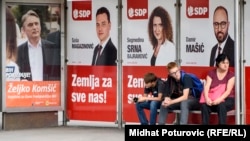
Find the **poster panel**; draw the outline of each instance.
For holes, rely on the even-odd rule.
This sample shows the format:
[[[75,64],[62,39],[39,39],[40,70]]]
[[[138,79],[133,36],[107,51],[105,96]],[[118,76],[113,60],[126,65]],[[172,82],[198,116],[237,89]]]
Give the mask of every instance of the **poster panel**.
[[[234,58],[234,9],[234,0],[198,0],[200,1],[192,0],[182,0],[181,15],[181,54],[182,66],[214,66],[214,59],[217,55],[216,48],[219,41],[219,45],[223,48],[223,52],[228,54],[233,62]],[[213,20],[214,16],[214,11],[217,6],[222,6],[226,8],[228,13],[228,19],[225,18],[225,20],[220,19],[220,22],[215,21]],[[226,41],[222,39],[226,39],[227,35],[229,35]],[[231,66],[234,66],[234,63],[230,63]],[[218,42],[216,36],[220,38]],[[217,25],[215,29],[214,22]],[[218,29],[218,23],[220,27]]]
[[[44,5],[33,3],[24,3],[20,4],[10,3],[6,3],[6,17],[5,22],[6,28],[6,41],[4,46],[6,46],[6,55],[3,55],[5,62],[2,64],[5,64],[6,72],[4,78],[5,82],[5,93],[4,110],[9,111],[34,111],[57,110],[61,109],[61,74],[60,54],[61,50],[60,45],[55,43],[61,42],[59,36],[50,41],[49,37],[55,37],[50,34],[57,34],[60,30],[60,4],[44,4]]]
[[[117,1],[111,0],[87,0],[81,1],[77,0],[75,1],[67,1],[67,18],[68,16],[67,25],[68,25],[67,32],[67,60],[68,58],[67,67],[67,118],[71,120],[109,121],[114,122],[116,119],[117,109],[116,111],[117,103],[117,66],[116,62],[117,58],[118,40],[118,16]],[[99,54],[99,47],[102,47],[101,51]]]
[[[175,36],[175,0],[136,0],[138,1],[130,0],[123,0],[122,3],[123,7],[122,12],[122,33],[122,49],[123,69],[123,73],[122,75],[123,79],[122,83],[123,89],[123,120],[126,122],[139,122],[135,108],[135,104],[131,100],[135,97],[143,95],[144,89],[144,82],[143,78],[146,73],[151,72],[155,73],[159,78],[165,79],[167,75],[166,67],[167,63],[171,61],[175,61],[176,57]],[[148,111],[145,112],[148,114]]]
[[[80,1],[78,0],[72,1],[67,1],[68,10],[67,15],[68,19],[67,22],[68,26],[67,47],[67,51],[68,55],[67,62],[68,65],[79,65],[92,66],[93,57],[95,48],[100,42],[99,38],[105,41],[100,41],[107,45],[107,42],[103,38],[107,36],[111,38],[111,41],[116,48],[118,44],[118,21],[117,19],[118,15],[118,11],[116,7],[117,5],[117,1],[109,0],[104,1],[98,0],[84,0]],[[101,23],[103,24],[97,23],[96,16],[97,10],[102,7],[106,7],[110,14],[110,23]],[[100,26],[104,26],[104,24],[107,24],[107,29],[100,29]],[[110,56],[116,56],[116,54],[110,54]],[[103,13],[102,11],[99,12]],[[108,50],[111,51],[113,50]],[[98,28],[97,25],[98,24]]]
[[[244,25],[244,57],[246,61],[245,66],[245,108],[246,114],[245,116],[246,120],[246,124],[250,124],[250,95],[250,91],[248,87],[250,84],[250,56],[248,52],[250,51],[250,47],[249,49],[250,44],[248,39],[250,38],[250,17],[249,19],[250,13],[250,4],[247,2],[244,6],[244,22],[245,20]]]
[[[175,0],[163,1],[165,0],[154,0],[156,1],[148,0],[137,0],[136,2],[132,0],[123,0],[123,6],[124,4],[122,19],[123,23],[123,34],[122,39],[123,45],[122,50],[123,62],[123,66],[164,66],[170,61],[174,61],[176,52],[175,41],[175,5],[174,7]],[[157,58],[153,59],[153,53],[157,53],[158,51]],[[154,19],[155,15],[158,19],[156,18],[154,23]]]
[[[222,48],[222,52],[226,53],[230,58],[230,69],[233,70],[234,64],[234,9],[234,0],[198,0],[200,1],[192,0],[182,0],[181,15],[181,33],[180,37],[181,51],[181,67],[188,72],[191,72],[197,75],[201,79],[205,80],[208,71],[214,68],[215,64],[214,62],[216,57],[218,53],[217,48],[219,44]],[[229,16],[220,16],[214,17],[214,12],[217,6],[221,6],[227,10]],[[201,123],[201,116],[199,115],[191,114],[189,119],[191,123]],[[235,116],[230,116],[227,123],[230,124],[235,124]],[[210,124],[217,124],[218,122],[216,116],[211,117]]]

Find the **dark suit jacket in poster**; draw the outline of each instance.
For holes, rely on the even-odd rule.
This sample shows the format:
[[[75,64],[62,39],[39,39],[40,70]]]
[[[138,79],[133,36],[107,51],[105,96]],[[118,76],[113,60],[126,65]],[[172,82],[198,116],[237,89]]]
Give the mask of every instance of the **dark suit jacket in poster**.
[[[58,48],[62,47],[60,45],[60,31],[59,30],[48,34],[47,36],[47,40],[52,42],[55,43]]]
[[[107,66],[114,66],[116,65],[117,55],[117,50],[113,43],[112,43],[111,39],[109,39],[101,54],[100,53],[100,57],[97,59],[96,64],[95,63],[95,59],[97,55],[98,51],[98,49],[99,45],[96,46],[94,50],[92,61],[92,65],[97,65],[98,66],[102,65]]]
[[[230,36],[228,36],[228,38],[225,44],[224,48],[222,52],[223,53],[228,55],[230,59],[230,67],[234,67],[234,53],[235,51],[234,42]],[[215,58],[216,53],[217,49],[217,44],[214,46],[213,47],[211,51],[210,60],[210,66],[214,66],[215,62],[214,58]]]
[[[42,46],[43,62],[43,79],[44,81],[49,80],[60,80],[60,53],[57,53],[61,51],[60,50],[55,44],[49,41],[42,39],[41,42]],[[29,56],[28,49],[28,42],[25,42],[18,47],[18,52],[17,63],[19,67],[20,73],[30,73],[31,75],[31,76],[27,78],[21,77],[21,79],[25,79],[31,81],[32,81],[32,77],[29,59],[29,57],[34,57],[32,56]]]

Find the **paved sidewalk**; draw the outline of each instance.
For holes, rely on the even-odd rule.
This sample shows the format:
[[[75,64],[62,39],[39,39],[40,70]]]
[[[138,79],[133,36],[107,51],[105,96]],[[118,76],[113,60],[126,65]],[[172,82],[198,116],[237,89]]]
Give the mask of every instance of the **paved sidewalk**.
[[[114,127],[100,127],[80,126],[60,126],[58,127],[44,128],[34,129],[30,129],[16,130],[6,131],[0,130],[0,140],[3,141],[124,141],[125,137],[124,128],[118,129],[120,128]]]
[[[64,126],[63,127],[62,112],[59,112],[58,124],[59,126],[58,127],[38,128],[31,129],[9,130],[2,130],[2,114],[0,111],[0,141],[125,141],[125,131],[124,127],[122,128],[118,128],[118,125],[114,123],[108,122],[102,122],[84,121],[72,120],[66,123],[68,124]]]

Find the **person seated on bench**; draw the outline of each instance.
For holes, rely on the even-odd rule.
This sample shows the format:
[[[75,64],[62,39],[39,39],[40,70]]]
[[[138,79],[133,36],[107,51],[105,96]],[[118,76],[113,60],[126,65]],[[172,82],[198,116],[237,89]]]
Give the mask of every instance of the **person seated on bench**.
[[[156,124],[157,116],[157,109],[159,109],[161,104],[162,95],[163,95],[165,89],[165,85],[164,81],[160,78],[159,78],[153,73],[146,73],[144,77],[145,86],[144,91],[144,96],[134,98],[134,102],[136,102],[136,109],[137,115],[142,126],[143,125],[154,125]],[[145,114],[144,109],[146,109],[150,110],[150,120],[148,123],[148,120]],[[152,96],[147,96],[150,94],[152,94]]]
[[[200,108],[199,98],[194,97],[192,93],[193,84],[193,80],[190,75],[186,75],[181,76],[181,71],[177,63],[173,62],[171,62],[167,64],[168,76],[166,83],[167,92],[163,94],[163,100],[160,108],[158,125],[163,125],[166,123],[166,119],[169,112],[173,110],[180,110],[180,119],[179,124],[183,125],[188,123],[189,111],[192,110],[199,110]]]
[[[204,97],[204,103],[200,100],[201,104],[202,122],[203,125],[208,125],[209,123],[210,117],[210,113],[213,112],[217,112],[218,116],[219,124],[226,124],[227,114],[227,112],[234,109],[235,99],[234,100],[235,95],[235,91],[234,87],[235,83],[235,73],[229,70],[229,65],[230,59],[227,55],[223,54],[220,54],[216,59],[216,68],[208,72],[207,76],[206,77],[206,81],[204,89],[204,92],[201,97],[205,96]],[[210,92],[208,91],[212,89],[221,84],[225,84],[222,90],[217,89],[215,92],[218,92],[219,96],[212,98],[211,95],[211,91]]]

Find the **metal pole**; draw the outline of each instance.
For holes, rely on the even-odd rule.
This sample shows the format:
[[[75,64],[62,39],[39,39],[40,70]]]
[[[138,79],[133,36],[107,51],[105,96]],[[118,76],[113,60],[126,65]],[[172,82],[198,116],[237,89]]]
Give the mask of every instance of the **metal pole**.
[[[66,31],[67,26],[66,24],[67,18],[66,16],[68,11],[67,10],[67,0],[63,0],[65,1],[61,4],[60,10],[61,8],[61,13],[62,13],[64,14],[60,14],[61,18],[61,25],[65,26],[62,28],[61,26],[61,31],[62,29],[64,34],[65,32],[63,39],[61,36],[60,39],[61,45],[64,45],[61,47],[65,47],[62,49],[64,49],[63,53],[64,53],[64,61],[61,65],[65,66],[64,67],[64,77],[63,75],[62,79],[66,79],[64,80],[66,81],[62,80],[63,81],[62,86],[64,86],[64,93],[62,94],[64,97],[64,105],[63,116],[62,114],[63,118],[63,126],[67,126],[67,121],[68,121],[66,112],[67,110],[67,90],[68,90],[66,86],[68,81],[67,80],[67,76],[66,78],[67,74],[67,64],[68,60],[65,56],[67,57],[67,48],[66,46],[67,42],[66,38],[67,39],[66,35],[67,35],[66,33],[67,29]]]
[[[117,91],[117,109],[118,113],[117,118],[118,118],[117,120],[118,128],[122,128],[123,122],[122,116],[123,112],[122,107],[122,75],[122,62],[123,64],[122,55],[122,8],[123,8],[122,4],[122,0],[118,0],[118,7],[117,5],[118,11],[118,43],[118,52],[117,69],[117,80],[118,84]]]
[[[240,65],[241,63],[240,57],[241,51],[239,41],[240,41],[239,34],[239,21],[238,23],[239,15],[239,0],[235,0],[234,7],[234,24],[235,42],[235,53],[234,51],[235,59],[235,92],[235,107],[236,111],[235,120],[237,125],[241,123],[240,116],[240,109],[241,111],[240,105],[241,101],[240,97],[241,91],[240,86],[242,86],[241,83],[241,71],[240,73],[241,69]]]
[[[240,71],[241,77],[240,76],[241,80],[241,93],[239,93],[240,101],[241,106],[240,104],[241,109],[239,117],[240,123],[241,124],[245,124],[245,115],[244,113],[246,112],[245,107],[246,102],[245,101],[245,78],[245,62],[244,49],[245,49],[244,46],[244,26],[245,28],[244,24],[245,20],[244,19],[244,8],[245,2],[244,0],[240,0],[239,4],[240,8],[240,18],[239,16],[240,22],[239,20],[240,28],[240,58],[241,56],[240,61],[241,73]]]
[[[176,63],[180,65],[178,66],[181,66],[181,61],[182,63],[181,57],[181,53],[180,55],[181,50],[180,43],[180,28],[181,30],[180,25],[181,21],[180,14],[181,8],[181,4],[180,0],[176,0],[176,5],[175,3],[176,9],[175,7],[176,11]]]

